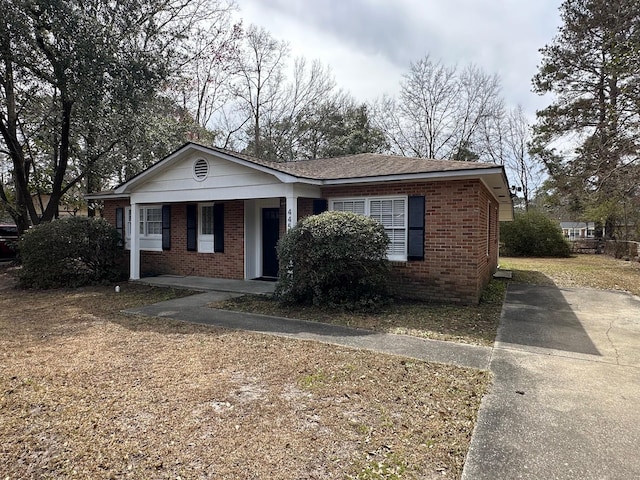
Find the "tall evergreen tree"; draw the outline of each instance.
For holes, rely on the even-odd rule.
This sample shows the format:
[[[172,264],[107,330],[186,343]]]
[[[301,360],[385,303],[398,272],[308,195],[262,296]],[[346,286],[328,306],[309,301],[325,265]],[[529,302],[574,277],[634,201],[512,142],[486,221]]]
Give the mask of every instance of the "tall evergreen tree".
[[[560,9],[563,23],[552,43],[541,49],[543,59],[538,72],[533,81],[535,90],[541,94],[551,93],[555,97],[549,106],[538,113],[538,120],[534,129],[533,150],[544,162],[556,187],[566,195],[585,206],[597,204],[605,199],[615,198],[623,202],[632,195],[640,179],[640,35],[640,3],[636,0],[565,0]],[[615,219],[610,215],[604,222],[614,223]]]

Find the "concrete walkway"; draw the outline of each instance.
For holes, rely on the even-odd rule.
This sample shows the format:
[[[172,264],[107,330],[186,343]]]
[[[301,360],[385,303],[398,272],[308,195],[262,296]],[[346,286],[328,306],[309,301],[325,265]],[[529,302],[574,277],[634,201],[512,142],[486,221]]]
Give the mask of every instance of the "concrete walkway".
[[[420,360],[452,364],[464,367],[488,369],[492,348],[425,339],[409,336],[388,334],[321,323],[214,309],[208,307],[209,304],[247,293],[268,293],[269,288],[273,291],[274,284],[269,282],[253,281],[220,281],[225,283],[218,285],[209,281],[193,279],[198,277],[174,277],[165,276],[142,279],[142,283],[210,291],[203,293],[127,310],[126,313],[163,317],[220,327],[243,330],[305,340],[309,340],[403,356]],[[216,290],[224,287],[225,291]]]
[[[620,292],[583,289],[563,289],[510,284],[490,367],[495,376],[491,392],[484,397],[462,478],[466,480],[529,479],[640,479],[640,298]]]
[[[226,291],[214,291],[129,310],[129,313],[165,317],[217,326],[366,349],[424,360],[490,370],[494,373],[494,383],[489,393],[484,397],[462,476],[462,480],[561,479],[640,479],[640,298],[620,292],[584,289],[567,289],[509,284],[497,339],[494,348],[472,346],[399,335],[393,335],[310,322],[211,309],[209,303],[274,286],[266,282],[232,282],[225,285]],[[209,290],[196,282],[186,288]]]

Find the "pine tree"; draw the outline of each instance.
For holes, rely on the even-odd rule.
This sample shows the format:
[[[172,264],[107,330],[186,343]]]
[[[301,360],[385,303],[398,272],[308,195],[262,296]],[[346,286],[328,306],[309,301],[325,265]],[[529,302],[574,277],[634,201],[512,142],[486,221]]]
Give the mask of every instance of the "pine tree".
[[[640,30],[640,3],[635,0],[566,0],[560,8],[563,23],[552,43],[541,49],[543,60],[533,81],[535,91],[541,94],[554,94],[553,103],[538,113],[538,120],[534,130],[533,150],[544,162],[556,187],[570,198],[577,199],[586,206],[598,204],[604,199],[616,198],[622,202],[637,194],[636,187],[640,179]],[[559,150],[571,146],[568,154]]]

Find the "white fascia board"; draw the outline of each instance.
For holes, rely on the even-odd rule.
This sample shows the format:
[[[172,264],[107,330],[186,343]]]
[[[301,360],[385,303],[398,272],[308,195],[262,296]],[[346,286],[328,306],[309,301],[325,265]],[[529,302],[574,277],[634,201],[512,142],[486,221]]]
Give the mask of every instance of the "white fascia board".
[[[274,184],[272,185],[218,188],[212,190],[204,189],[181,190],[167,191],[145,192],[135,192],[131,194],[132,202],[150,204],[169,203],[180,203],[214,201],[243,200],[265,198],[278,198],[286,195],[286,191],[281,184]]]
[[[322,185],[343,185],[352,184],[383,183],[391,181],[411,181],[428,180],[432,181],[443,180],[457,180],[480,179],[493,197],[495,198],[499,205],[499,217],[500,221],[513,221],[513,203],[511,199],[509,187],[505,172],[503,167],[499,166],[498,167],[464,170],[419,173],[356,178],[348,179],[341,179],[325,180]],[[499,193],[494,187],[499,183]],[[493,178],[493,182],[488,181]],[[502,194],[503,198],[499,195]]]
[[[366,177],[344,178],[324,180],[322,184],[327,186],[332,185],[356,184],[369,183],[382,183],[392,181],[425,180],[450,179],[465,179],[478,178],[485,175],[495,175],[503,172],[502,167],[496,167],[494,168],[474,169],[436,172],[414,173],[389,175]]]
[[[87,194],[83,196],[87,200],[102,200],[123,199],[129,199],[130,195],[129,194],[101,193],[97,193],[93,194]]]

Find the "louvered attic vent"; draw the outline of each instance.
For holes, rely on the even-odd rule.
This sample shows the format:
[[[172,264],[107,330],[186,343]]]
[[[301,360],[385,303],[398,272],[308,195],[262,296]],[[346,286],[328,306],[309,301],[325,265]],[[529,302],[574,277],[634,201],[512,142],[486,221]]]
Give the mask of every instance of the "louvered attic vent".
[[[208,162],[204,159],[200,158],[201,159],[196,160],[194,164],[193,170],[194,176],[196,180],[201,181],[208,177],[209,170],[209,166]]]

